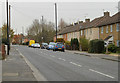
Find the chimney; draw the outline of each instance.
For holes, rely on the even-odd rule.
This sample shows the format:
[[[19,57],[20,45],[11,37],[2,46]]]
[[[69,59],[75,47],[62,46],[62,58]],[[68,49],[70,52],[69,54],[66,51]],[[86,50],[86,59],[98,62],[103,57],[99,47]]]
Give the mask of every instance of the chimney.
[[[90,19],[85,19],[85,22],[90,22]]]
[[[83,23],[83,21],[79,21],[78,24]]]
[[[72,26],[74,26],[74,23],[72,23]]]
[[[77,22],[75,23],[73,24],[76,25],[79,23]]]
[[[108,11],[106,12],[104,12],[104,16],[107,17],[109,17],[110,16]]]

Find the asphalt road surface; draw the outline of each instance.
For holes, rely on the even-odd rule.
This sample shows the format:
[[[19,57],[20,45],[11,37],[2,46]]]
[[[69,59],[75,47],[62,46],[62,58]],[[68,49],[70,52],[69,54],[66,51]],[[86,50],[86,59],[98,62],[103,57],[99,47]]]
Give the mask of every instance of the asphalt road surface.
[[[25,46],[14,46],[16,49],[30,61],[32,65],[34,65],[40,72],[48,81],[118,81],[118,62],[105,60],[98,58],[91,57],[75,54],[65,51],[67,52],[62,52],[56,51],[58,52],[54,52],[51,50],[42,49],[36,48],[32,48]]]

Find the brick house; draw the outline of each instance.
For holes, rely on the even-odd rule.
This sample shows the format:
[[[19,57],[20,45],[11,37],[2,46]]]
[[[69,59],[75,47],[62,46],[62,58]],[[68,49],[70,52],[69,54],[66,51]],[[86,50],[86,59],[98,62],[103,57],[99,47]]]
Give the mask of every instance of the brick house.
[[[104,40],[106,44],[114,43],[116,46],[120,46],[120,12],[118,12],[118,13],[112,16],[111,18],[107,19],[97,26],[99,26],[99,38]]]
[[[85,25],[86,29],[84,30],[86,30],[85,34],[85,38],[91,40],[95,39],[99,39],[99,29],[98,25],[102,22],[109,18],[110,18],[109,12],[104,12],[104,16],[97,18],[93,19],[86,27]]]
[[[117,46],[119,46],[120,44],[120,20],[118,19],[120,15],[119,15],[120,13],[119,12],[111,17],[110,16],[109,12],[104,12],[104,16],[102,16],[98,18],[96,18],[91,21],[89,20],[91,19],[85,19],[85,22],[81,21],[77,23],[75,23],[72,25],[71,25],[64,27],[64,30],[63,28],[60,32],[59,30],[58,37],[58,38],[62,38],[66,41],[71,41],[71,38],[78,38],[78,40],[81,38],[85,38],[90,40],[97,39],[102,39],[107,43],[113,43]],[[54,38],[55,40],[55,37]]]

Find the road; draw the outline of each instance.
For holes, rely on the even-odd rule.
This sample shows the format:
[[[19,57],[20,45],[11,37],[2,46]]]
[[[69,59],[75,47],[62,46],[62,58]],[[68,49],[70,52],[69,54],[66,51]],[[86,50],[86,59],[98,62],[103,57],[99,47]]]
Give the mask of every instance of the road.
[[[25,46],[14,46],[19,52],[27,58],[34,67],[38,69],[41,74],[49,81],[118,81],[118,62],[105,60],[98,58],[94,58],[86,56],[75,54],[65,51],[67,52],[62,52],[56,51],[58,52],[54,52],[51,50],[42,49],[36,48],[32,48]]]

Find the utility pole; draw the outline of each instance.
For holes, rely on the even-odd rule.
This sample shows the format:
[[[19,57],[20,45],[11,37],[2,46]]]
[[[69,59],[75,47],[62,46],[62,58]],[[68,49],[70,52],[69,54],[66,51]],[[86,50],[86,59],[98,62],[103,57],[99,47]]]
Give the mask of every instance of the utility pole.
[[[42,17],[42,39],[41,37],[42,41],[43,44],[43,30],[44,32],[43,28],[44,30],[43,23],[43,15]]]
[[[57,41],[57,4],[55,2],[55,18],[56,30],[56,43]]]
[[[23,33],[22,40],[22,44],[24,41],[24,27],[22,27],[22,35]]]
[[[11,27],[11,5],[9,5],[9,30],[8,31],[9,31],[9,33],[10,33],[10,27]],[[9,50],[10,50],[10,39],[9,39]],[[9,35],[10,35],[10,34]],[[10,36],[9,36],[10,37]]]
[[[9,19],[8,14],[8,0],[6,0],[6,4],[7,16],[7,55],[9,55],[9,26],[8,23],[9,25],[8,20],[9,20],[8,17]]]

